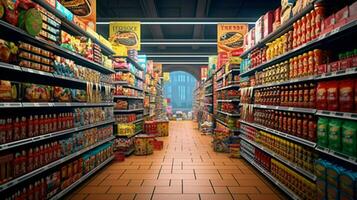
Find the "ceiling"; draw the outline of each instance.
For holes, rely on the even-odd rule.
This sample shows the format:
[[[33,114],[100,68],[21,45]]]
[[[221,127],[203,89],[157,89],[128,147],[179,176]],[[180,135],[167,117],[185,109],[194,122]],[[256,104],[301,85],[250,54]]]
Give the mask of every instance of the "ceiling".
[[[232,22],[254,22],[260,16],[266,12],[274,9],[279,6],[281,0],[271,0],[267,1],[259,0],[129,0],[97,0],[97,22],[106,22],[120,20],[136,20],[149,22],[152,21],[175,21],[214,21],[223,22],[227,21]],[[197,24],[181,25],[170,25],[166,24],[156,25],[141,25],[141,36],[142,42],[150,42],[159,40],[163,42],[168,41],[176,41],[176,40],[193,42],[202,41],[216,42],[216,24],[204,25]],[[216,54],[216,46],[211,44],[199,45],[142,45],[142,49],[140,53],[146,54]],[[107,24],[97,24],[97,31],[107,37],[109,28]],[[164,60],[187,61],[187,58],[157,58],[155,60],[166,61]],[[191,58],[195,61],[207,60],[207,58]]]

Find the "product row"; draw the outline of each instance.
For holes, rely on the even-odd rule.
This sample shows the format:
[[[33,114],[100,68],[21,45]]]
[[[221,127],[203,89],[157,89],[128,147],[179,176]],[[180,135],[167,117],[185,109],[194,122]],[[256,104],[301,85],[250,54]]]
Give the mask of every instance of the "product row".
[[[131,100],[116,100],[115,109],[120,110],[126,110],[139,109],[143,109],[143,103],[141,99],[141,101]]]
[[[235,103],[220,103],[219,105],[218,103],[217,109],[220,111],[226,112],[232,114],[239,114],[239,104]]]
[[[112,96],[111,91],[109,86],[104,88],[89,86],[87,90],[73,89],[56,86],[52,86],[37,84],[25,83],[21,83],[4,80],[0,80],[0,101],[5,102],[69,102],[82,102],[99,103],[105,101],[112,101]]]
[[[284,186],[288,188],[298,196],[303,199],[307,199],[312,200],[316,199],[316,184],[308,180],[288,167],[271,157],[269,155],[262,151],[253,147],[253,146],[242,140],[241,141],[241,146],[244,146],[244,152],[248,151],[251,155],[255,155],[252,158],[249,154],[245,153],[245,157],[249,157],[255,161],[258,165],[264,168],[274,177],[282,183],[284,188]]]
[[[306,139],[315,143],[316,139],[316,119],[314,115],[310,114],[303,114],[291,112],[278,111],[265,109],[254,109],[254,122],[273,129],[295,136]]]
[[[143,92],[141,92],[135,89],[129,88],[127,88],[121,85],[116,85],[114,92],[114,95],[126,96],[137,97],[141,97],[143,96]]]
[[[314,171],[314,149],[308,149],[303,146],[290,141],[271,134],[267,133],[263,131],[259,131],[252,127],[245,125],[241,125],[241,128],[248,139],[261,145],[265,147],[274,152],[280,156],[294,163],[298,166],[304,169],[313,173]]]
[[[16,151],[13,153],[5,153],[0,156],[5,159],[0,159],[2,168],[1,171],[6,173],[2,173],[1,176],[0,182],[3,183],[30,172],[43,166],[59,159],[79,151],[96,143],[112,136],[113,132],[113,127],[110,125],[97,128],[90,129],[72,134],[72,135],[64,139],[53,142],[37,144],[32,147],[28,147],[22,150]]]
[[[116,124],[117,123],[130,123],[143,118],[143,114],[121,114],[119,115],[115,115]]]
[[[15,2],[7,2],[2,5],[4,12],[0,19],[1,19],[13,25],[25,30],[28,34],[32,36],[36,36],[44,40],[49,43],[60,45],[60,46],[77,54],[82,56],[87,59],[95,62],[109,68],[112,68],[112,63],[110,59],[102,54],[100,46],[92,42],[89,38],[82,36],[73,36],[60,29],[61,25],[60,19],[56,17],[45,9],[31,1],[21,1],[21,3]]]
[[[217,119],[223,122],[226,126],[223,126],[229,128],[231,130],[239,130],[240,126],[239,118],[235,117],[233,117],[227,116],[219,113],[216,115],[216,119]]]
[[[355,171],[348,170],[341,166],[337,164],[328,162],[328,161],[322,159],[318,159],[315,164],[315,170],[317,178],[317,183],[316,181],[317,189],[317,199],[357,199],[356,187],[357,189],[357,175]]]
[[[81,157],[62,165],[61,167],[52,172],[42,176],[42,178],[37,178],[30,181],[30,182],[23,186],[15,188],[15,191],[10,191],[12,192],[6,194],[4,198],[6,200],[31,199],[44,200],[49,199],[59,192],[65,189],[85,175],[101,164],[106,160],[113,155],[113,143],[107,143],[103,145],[81,156]],[[10,166],[5,166],[4,171],[8,170]]]
[[[116,131],[116,135],[121,136],[131,136],[138,132],[138,131],[143,130],[143,128],[142,123],[138,123],[136,124],[117,124]]]
[[[336,119],[333,118],[319,117],[317,124],[317,145],[323,147],[328,148],[336,152],[339,152],[343,154],[357,158],[357,122],[355,121]]]
[[[228,90],[223,90],[219,91],[215,94],[217,94],[217,99],[224,100],[235,99],[239,99],[240,97],[240,90],[236,89],[226,89]]]

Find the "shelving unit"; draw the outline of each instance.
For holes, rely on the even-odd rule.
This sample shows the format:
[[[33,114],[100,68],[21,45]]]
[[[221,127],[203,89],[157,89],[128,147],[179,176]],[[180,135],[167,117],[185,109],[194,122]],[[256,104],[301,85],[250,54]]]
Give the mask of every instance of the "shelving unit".
[[[26,127],[21,125],[26,134],[19,139],[13,139],[0,145],[1,156],[13,156],[12,160],[21,153],[27,160],[32,153],[35,158],[35,149],[41,149],[46,148],[47,154],[54,153],[54,144],[61,148],[61,144],[56,144],[74,137],[82,137],[83,132],[91,129],[112,127],[114,120],[111,116],[114,105],[110,94],[113,87],[109,76],[114,72],[111,65],[106,67],[104,62],[95,62],[75,52],[70,51],[57,43],[52,43],[38,37],[32,36],[22,29],[6,22],[3,17],[0,21],[0,39],[11,42],[15,41],[18,49],[19,42],[24,42],[39,49],[44,50],[54,55],[71,61],[85,70],[97,75],[98,80],[91,82],[86,80],[95,80],[73,73],[65,76],[52,64],[47,72],[25,67],[18,62],[6,63],[0,61],[0,79],[21,84],[28,83],[36,85],[40,84],[63,90],[72,91],[81,90],[86,98],[76,99],[72,93],[66,100],[57,98],[51,93],[47,101],[25,98],[25,92],[20,86],[16,90],[17,99],[12,102],[0,102],[0,108],[3,113],[0,120],[4,120],[4,116],[13,112],[17,115],[7,117],[21,117],[25,119]],[[115,137],[112,135],[95,140],[88,145],[76,146],[77,150],[69,149],[54,159],[49,159],[30,169],[26,168],[23,172],[15,175],[15,170],[11,177],[1,180],[0,191],[4,199],[16,191],[22,191],[29,187],[29,184],[34,185],[34,181],[46,178],[51,173],[61,171],[63,167],[88,154],[93,154],[100,149],[111,145]],[[67,20],[61,12],[49,5],[47,1],[33,0],[60,20],[58,31],[63,30],[73,36],[81,36],[87,38],[100,47],[102,55],[109,57],[115,52],[103,43],[97,37],[90,34],[71,21]],[[73,190],[76,186],[85,181],[111,161],[113,157],[111,156],[102,163],[87,173],[82,173],[76,182],[53,195],[49,199],[59,199]],[[102,121],[92,119],[93,123],[86,122],[76,123],[73,116],[79,108],[85,110],[97,108],[107,115]],[[33,116],[38,116],[40,121],[35,122],[44,131],[34,134],[35,120],[31,121]],[[58,113],[66,113],[67,128],[57,126],[58,123],[64,123]],[[98,92],[98,98],[90,97],[89,93]],[[54,58],[51,54],[47,59],[54,63]],[[44,55],[29,51],[28,54]],[[17,168],[11,164],[11,171]],[[14,57],[19,58],[18,51]],[[28,128],[32,122],[33,129]],[[50,122],[52,128],[48,127]],[[78,113],[78,117],[83,117]],[[16,135],[15,130],[12,134]],[[34,164],[30,163],[25,166]]]
[[[357,31],[357,21],[349,17],[329,28],[323,27],[315,38],[305,43],[301,44],[294,38],[286,38],[287,49],[281,51],[274,55],[267,53],[272,43],[290,35],[291,31],[296,34],[296,23],[314,10],[318,10],[319,6],[328,7],[329,11],[324,13],[324,20],[349,5],[345,3],[335,4],[333,8],[327,0],[313,1],[274,31],[245,51],[241,56],[244,60],[244,65],[240,74],[241,82],[244,86],[241,90],[245,92],[243,98],[240,123],[245,125],[245,130],[241,129],[240,137],[245,144],[247,143],[262,154],[258,155],[248,153],[249,149],[242,144],[241,152],[242,156],[290,197],[294,199],[300,199],[301,192],[294,183],[285,185],[278,181],[273,172],[273,167],[268,170],[263,169],[264,161],[259,166],[259,160],[263,154],[269,156],[269,162],[274,159],[289,169],[297,173],[316,186],[318,191],[325,191],[316,181],[325,181],[321,178],[317,178],[315,173],[304,169],[295,158],[290,160],[269,148],[269,142],[280,142],[286,139],[289,144],[300,145],[310,153],[319,157],[311,156],[312,163],[319,162],[318,157],[324,161],[331,162],[334,167],[339,167],[356,172],[357,156],[349,156],[325,147],[320,147],[318,129],[314,130],[316,136],[311,129],[318,125],[318,120],[322,117],[329,119],[342,119],[343,123],[357,121],[357,113],[335,111],[319,110],[319,103],[316,95],[313,99],[313,103],[309,105],[301,103],[301,87],[304,92],[309,91],[309,98],[319,92],[319,84],[323,81],[341,81],[349,79],[356,80],[357,67],[352,65],[334,69],[331,64],[338,65],[349,58],[355,59],[354,54],[349,57],[339,56],[345,53],[355,49],[356,45],[349,43]],[[293,60],[302,58],[307,54],[307,70],[314,69],[312,73],[308,72],[296,75]],[[316,51],[327,52],[332,55],[326,55],[323,62],[311,64],[311,53]],[[288,130],[279,125],[287,122],[290,127],[296,127],[286,133],[268,127],[277,127],[275,123],[279,123],[278,130]],[[254,133],[273,138],[272,141],[254,140]],[[296,121],[302,121],[312,125],[304,129],[302,124],[299,125]],[[309,137],[301,135],[296,129],[306,132],[309,131]],[[297,94],[298,99],[292,103],[291,94]],[[290,42],[297,42],[296,47],[289,47]],[[300,70],[304,63],[297,63],[296,67]],[[322,134],[328,135],[330,130],[325,130]],[[281,169],[281,174],[290,173]],[[279,70],[288,69],[280,74]],[[296,195],[291,191],[299,191]],[[289,99],[284,100],[287,94]],[[329,190],[325,192],[328,197]],[[339,142],[342,143],[342,135]],[[316,59],[314,53],[312,58]],[[341,187],[336,189],[340,191]]]

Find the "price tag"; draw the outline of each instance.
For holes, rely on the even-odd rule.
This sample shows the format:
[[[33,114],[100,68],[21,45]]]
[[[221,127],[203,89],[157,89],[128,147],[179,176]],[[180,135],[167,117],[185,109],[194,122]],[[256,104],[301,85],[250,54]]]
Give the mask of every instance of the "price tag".
[[[46,74],[42,71],[38,71],[39,74],[44,75]]]
[[[325,38],[327,34],[326,32],[325,34],[323,34],[319,36],[319,40],[321,40]]]
[[[20,67],[16,65],[12,65],[13,69],[17,70],[21,70],[21,68]]]
[[[50,107],[53,107],[54,105],[54,103],[48,103],[49,108]]]
[[[331,35],[336,34],[338,31],[339,33],[340,27],[339,27],[337,28],[336,28],[330,32]]]
[[[34,70],[30,69],[27,69],[28,72],[34,73]]]
[[[34,108],[35,107],[39,107],[40,106],[39,103],[33,103]]]
[[[293,107],[289,107],[288,109],[289,111],[293,111],[295,109]]]
[[[64,105],[68,106],[71,106],[71,103],[67,103]]]
[[[10,107],[10,103],[3,103],[3,107]]]

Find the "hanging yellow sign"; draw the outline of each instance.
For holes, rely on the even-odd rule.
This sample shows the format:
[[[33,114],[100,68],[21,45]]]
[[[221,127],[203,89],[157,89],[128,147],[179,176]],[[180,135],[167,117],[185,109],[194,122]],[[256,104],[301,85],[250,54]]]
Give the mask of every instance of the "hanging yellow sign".
[[[217,29],[217,49],[218,53],[223,52],[231,53],[231,52],[235,51],[236,53],[241,52],[240,55],[243,51],[243,42],[244,36],[248,31],[248,25],[246,24],[218,24]]]
[[[137,50],[141,50],[141,31],[140,22],[131,22],[127,21],[125,22],[110,22],[109,29],[109,40],[117,54],[122,55],[123,53],[124,47],[126,51],[127,50],[133,49]]]

